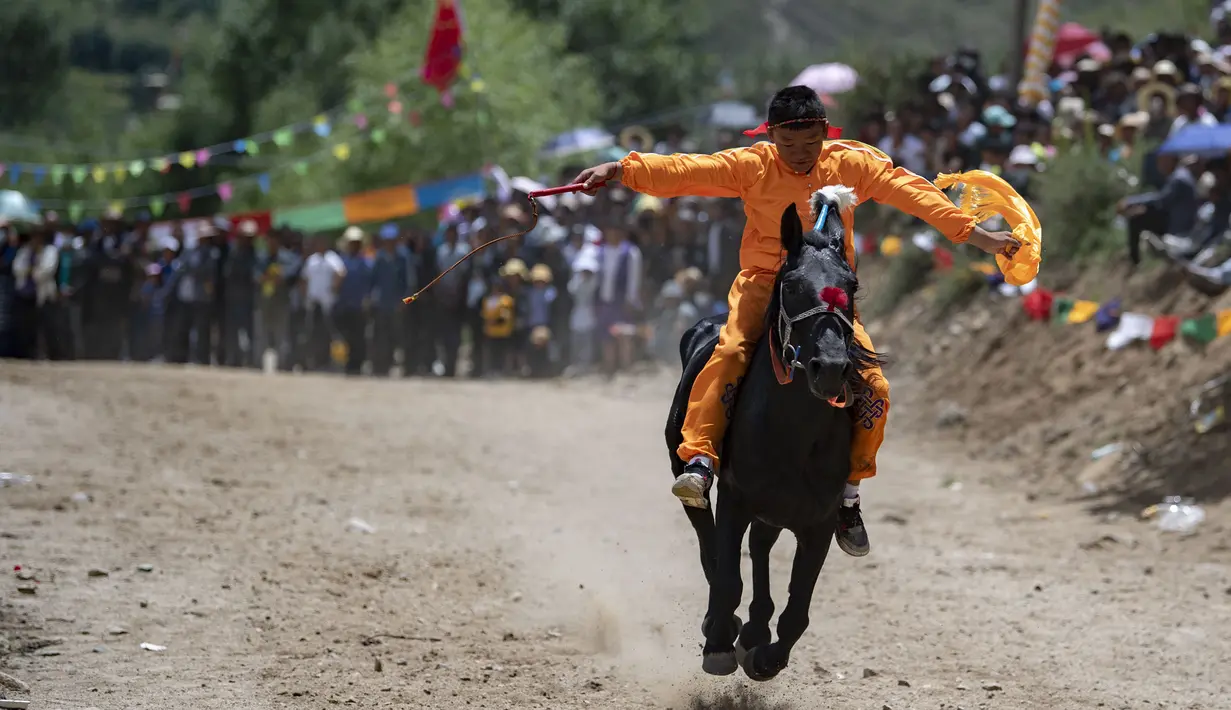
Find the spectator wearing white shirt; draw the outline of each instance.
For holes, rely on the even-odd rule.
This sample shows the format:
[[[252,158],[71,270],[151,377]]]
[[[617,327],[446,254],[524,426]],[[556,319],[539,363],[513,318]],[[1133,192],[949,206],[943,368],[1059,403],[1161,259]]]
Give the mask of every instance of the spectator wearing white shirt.
[[[1204,110],[1204,96],[1200,87],[1194,84],[1186,84],[1180,87],[1176,102],[1178,114],[1172,123],[1169,135],[1173,135],[1180,130],[1189,125],[1218,126],[1218,119]]]
[[[891,158],[895,164],[919,175],[925,175],[927,171],[927,146],[920,138],[908,132],[904,123],[895,115],[891,113],[885,117],[888,125],[888,135],[880,141],[877,147]]]
[[[331,313],[337,298],[337,293],[347,269],[337,253],[329,249],[328,237],[321,235],[314,239],[314,251],[305,261],[301,275],[301,286],[304,290],[304,307],[308,318],[307,329],[309,334],[307,351],[308,367],[312,369],[322,369],[331,365],[330,348],[333,338]]]

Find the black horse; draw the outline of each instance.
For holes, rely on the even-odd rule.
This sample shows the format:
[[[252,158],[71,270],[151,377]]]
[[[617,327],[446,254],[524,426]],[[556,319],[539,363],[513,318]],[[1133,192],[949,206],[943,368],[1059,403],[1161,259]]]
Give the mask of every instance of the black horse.
[[[683,507],[698,535],[702,564],[711,593],[701,630],[705,638],[702,669],[711,674],[728,675],[741,666],[752,680],[770,680],[788,665],[790,652],[807,628],[809,604],[836,528],[838,511],[849,472],[853,419],[848,404],[864,386],[859,374],[864,365],[881,362],[876,354],[861,348],[853,339],[854,297],[858,285],[854,271],[846,258],[844,229],[840,214],[856,202],[852,189],[839,186],[820,189],[810,201],[818,223],[805,235],[794,204],[782,214],[781,239],[787,257],[778,275],[767,314],[766,336],[759,341],[737,395],[718,471],[716,517],[707,508]],[[684,463],[675,455],[692,384],[714,349],[725,315],[702,319],[683,336],[680,347],[684,369],[667,423],[666,436],[674,476],[682,472]],[[778,621],[778,642],[771,643],[770,621],[775,608],[770,593],[769,562],[771,550],[784,527],[798,538],[787,603]],[[748,528],[753,577],[753,594],[746,626],[735,614],[742,600],[743,585],[740,568],[742,542]]]

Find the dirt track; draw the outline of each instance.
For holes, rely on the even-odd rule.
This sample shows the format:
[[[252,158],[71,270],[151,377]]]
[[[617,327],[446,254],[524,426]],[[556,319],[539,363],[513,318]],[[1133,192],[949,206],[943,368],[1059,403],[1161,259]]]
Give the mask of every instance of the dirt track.
[[[291,707],[680,708],[747,683],[739,676],[715,680],[700,674],[699,629],[704,591],[691,531],[670,495],[661,428],[672,385],[665,377],[625,384],[383,382],[113,366],[27,366],[0,363],[0,469],[32,474],[36,484],[0,490],[0,563],[37,573],[37,595],[19,595],[11,572],[0,589],[0,645],[59,639],[57,645],[0,659],[0,667],[32,685],[33,709],[246,708]],[[895,430],[882,459],[882,476],[864,488],[874,554],[861,562],[833,552],[813,604],[812,625],[782,677],[753,691],[788,708],[1229,708],[1231,698],[1231,551],[1208,533],[1177,542],[1136,521],[1103,522],[1048,494],[1032,500],[1011,480],[1017,473],[986,468],[921,442],[931,433]],[[776,551],[780,610],[792,545],[786,541]],[[372,534],[346,529],[353,516],[376,527]],[[143,651],[142,641],[167,646],[164,652]]]

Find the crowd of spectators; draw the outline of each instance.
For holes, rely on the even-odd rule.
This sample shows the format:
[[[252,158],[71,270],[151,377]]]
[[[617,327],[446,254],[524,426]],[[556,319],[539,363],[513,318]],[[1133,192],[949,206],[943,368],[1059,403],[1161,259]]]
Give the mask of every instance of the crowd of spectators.
[[[619,372],[649,361],[674,362],[679,335],[698,318],[724,310],[726,290],[737,271],[743,209],[733,200],[653,199],[616,187],[591,198],[574,194],[548,201],[544,216],[522,240],[497,240],[471,259],[461,260],[472,249],[531,226],[523,195],[472,203],[443,218],[434,232],[387,223],[370,233],[351,226],[339,239],[220,219],[191,235],[151,236],[148,218],[125,224],[118,214],[68,225],[52,214],[40,228],[0,227],[0,356],[158,361],[381,375],[555,376],[562,373]],[[1118,205],[1133,263],[1140,261],[1142,238],[1214,284],[1231,285],[1231,263],[1212,260],[1231,224],[1231,173],[1226,159],[1160,153],[1157,146],[1190,125],[1215,125],[1231,120],[1231,25],[1221,4],[1212,15],[1214,42],[1158,33],[1138,42],[1116,32],[1057,58],[1049,77],[1049,97],[1025,107],[1005,76],[988,76],[977,52],[964,50],[936,59],[918,81],[913,97],[859,117],[845,135],[876,146],[906,168],[927,177],[979,167],[1001,175],[1029,199],[1037,177],[1057,152],[1075,144],[1092,146],[1142,192]],[[438,284],[410,306],[401,299],[443,274]],[[660,153],[690,147],[674,143],[654,146]],[[860,221],[866,232],[880,229],[875,219]]]

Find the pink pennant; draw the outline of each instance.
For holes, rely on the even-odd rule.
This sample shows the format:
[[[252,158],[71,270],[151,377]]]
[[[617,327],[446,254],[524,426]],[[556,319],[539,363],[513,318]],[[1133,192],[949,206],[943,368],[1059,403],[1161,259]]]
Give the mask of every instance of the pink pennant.
[[[421,125],[421,114],[417,111],[412,111],[407,115],[412,125],[417,126]]]
[[[358,114],[354,116],[354,123],[358,129],[363,130],[367,127],[368,123],[366,115],[362,114]]]
[[[386,97],[391,99],[395,97],[397,93],[397,87],[395,83],[391,82],[385,84],[384,90]]]
[[[233,189],[231,183],[220,183],[217,189],[220,199],[224,202],[230,201],[233,195]]]
[[[191,195],[187,193],[182,193],[177,196],[177,203],[181,212],[186,214],[188,212],[191,205],[192,199]]]
[[[402,113],[403,107],[403,103],[397,100],[391,100],[388,104],[388,109],[389,113],[396,116]]]
[[[454,107],[455,103],[454,97],[451,91],[444,91],[440,96],[441,104],[446,108],[450,109]]]
[[[196,161],[197,165],[205,165],[209,160],[211,156],[208,150],[202,149],[196,152]]]

